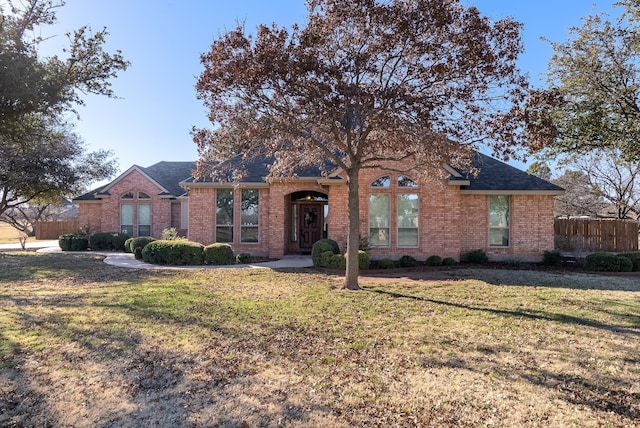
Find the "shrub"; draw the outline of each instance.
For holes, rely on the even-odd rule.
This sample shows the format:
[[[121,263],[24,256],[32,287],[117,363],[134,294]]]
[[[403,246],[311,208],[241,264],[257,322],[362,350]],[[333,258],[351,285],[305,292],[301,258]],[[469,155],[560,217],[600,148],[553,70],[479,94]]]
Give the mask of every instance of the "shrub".
[[[62,251],[70,251],[71,249],[71,241],[74,236],[73,234],[64,234],[59,236],[58,243]]]
[[[247,253],[239,253],[236,257],[236,263],[241,264],[248,264],[252,262],[252,258],[251,254]]]
[[[632,261],[632,271],[636,272],[640,270],[640,252],[635,251],[637,252],[631,252],[621,253],[617,255],[623,257],[624,257]]]
[[[135,259],[140,260],[144,259],[143,258],[142,251],[143,253],[143,247],[136,247],[134,251],[133,252]]]
[[[395,264],[393,260],[389,258],[383,258],[385,259],[381,259],[378,264],[381,269],[390,269],[395,267]]]
[[[58,243],[62,251],[84,251],[88,249],[88,241],[86,238],[72,234],[64,234],[59,237]]]
[[[426,264],[429,266],[438,266],[442,265],[442,259],[440,256],[436,255],[431,255],[433,256],[429,256],[426,260]]]
[[[132,239],[130,243],[131,252],[135,253],[135,249],[137,248],[141,248],[142,249],[151,242],[155,241],[156,239],[151,237],[145,236],[141,237],[133,238]]]
[[[331,256],[328,260],[328,263],[326,267],[333,269],[346,269],[346,257],[341,254],[333,254],[333,252]]]
[[[97,251],[102,251],[106,250],[111,251],[125,251],[124,243],[130,237],[127,235],[115,232],[100,232],[91,236],[90,241],[90,246],[92,250]]]
[[[329,239],[322,239],[314,243],[312,249],[311,254],[314,267],[322,267],[320,259],[323,252],[330,251],[334,254],[339,254],[340,252],[339,247],[336,241]]]
[[[455,259],[451,257],[447,257],[442,260],[442,265],[445,266],[452,266],[456,264],[457,263]]]
[[[205,264],[212,265],[226,265],[234,263],[234,257],[232,248],[229,244],[221,243],[215,243],[205,247],[203,251],[203,259]]]
[[[556,250],[552,250],[554,251],[544,251],[543,256],[543,264],[547,266],[556,266],[560,265],[562,260],[562,256],[560,252]]]
[[[333,251],[328,250],[320,254],[317,265],[314,262],[314,266],[319,267],[329,267],[331,263],[333,256],[336,255]]]
[[[73,251],[87,251],[89,242],[86,238],[74,235],[71,239],[71,246],[70,250]]]
[[[171,240],[186,239],[179,236],[178,231],[175,227],[170,227],[172,228],[167,228],[163,229],[161,236],[162,241],[163,240]]]
[[[131,247],[131,243],[134,238],[129,238],[125,241],[124,245],[126,254],[127,253],[132,253],[133,251]]]
[[[617,256],[620,258],[620,266],[619,271],[622,272],[632,272],[633,270],[633,261],[630,259],[626,257],[621,256]]]
[[[185,240],[156,240],[146,245],[142,250],[142,257],[147,262],[157,264],[180,265],[201,265],[203,262],[203,247],[201,244]]]
[[[399,259],[398,264],[401,267],[413,267],[415,266],[417,261],[414,257],[408,255],[404,255]]]
[[[359,269],[369,269],[370,265],[370,259],[368,255],[365,251],[359,249],[358,254],[358,263]],[[345,270],[346,268],[346,262],[347,256],[346,254],[344,255],[345,261]]]
[[[633,268],[633,262],[627,258],[610,253],[593,253],[586,256],[585,261],[585,269],[591,271],[607,271],[611,272],[628,271],[625,269]]]
[[[467,259],[470,263],[479,264],[484,264],[488,263],[489,260],[487,255],[484,250],[480,249],[476,249],[478,250],[473,250],[467,253]]]

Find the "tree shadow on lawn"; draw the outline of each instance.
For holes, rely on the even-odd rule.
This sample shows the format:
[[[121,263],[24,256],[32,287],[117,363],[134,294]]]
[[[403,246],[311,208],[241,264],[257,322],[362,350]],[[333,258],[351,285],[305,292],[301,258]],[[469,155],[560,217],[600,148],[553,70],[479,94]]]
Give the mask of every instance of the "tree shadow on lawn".
[[[610,385],[616,385],[616,388],[599,386],[596,382],[574,374],[555,373],[547,370],[539,370],[510,372],[502,367],[493,368],[507,377],[514,375],[532,384],[541,386],[555,391],[562,396],[564,400],[574,404],[587,406],[595,410],[605,412],[613,412],[621,416],[635,420],[640,419],[640,393],[628,391],[633,385],[621,384],[620,379],[608,378],[605,382]],[[640,333],[640,321],[636,320],[636,328],[631,328],[619,325],[608,324],[585,318],[537,310],[508,310],[462,304],[399,293],[379,289],[365,288],[367,292],[389,296],[393,298],[414,300],[466,310],[483,312],[517,318],[523,318],[591,327],[613,333],[638,337]],[[458,357],[452,357],[446,360],[441,360],[429,358],[422,358],[422,365],[430,367],[448,367],[454,369],[464,369],[472,371],[478,371],[477,366]],[[484,353],[491,354],[505,352],[505,349],[498,348],[489,345],[478,350]],[[635,356],[637,352],[632,345],[628,350],[628,354]],[[624,360],[631,364],[637,364],[638,360],[630,361],[631,357]],[[638,340],[633,337],[629,340]]]
[[[395,298],[401,298],[420,301],[472,311],[477,311],[517,318],[525,318],[529,319],[547,321],[586,326],[611,332],[636,336],[640,336],[640,322],[631,328],[627,326],[603,323],[595,320],[559,313],[554,313],[545,311],[529,309],[525,310],[513,310],[501,309],[479,306],[473,306],[441,300],[433,299],[394,292],[379,289],[368,288],[364,289],[369,292],[386,295]],[[634,321],[639,321],[635,318]]]
[[[361,277],[366,283],[372,280],[393,281],[435,281],[478,280],[494,285],[503,286],[527,286],[557,288],[589,290],[631,291],[640,292],[640,276],[630,276],[581,272],[567,272],[548,270],[504,269],[459,266],[451,268],[386,272],[362,272]]]

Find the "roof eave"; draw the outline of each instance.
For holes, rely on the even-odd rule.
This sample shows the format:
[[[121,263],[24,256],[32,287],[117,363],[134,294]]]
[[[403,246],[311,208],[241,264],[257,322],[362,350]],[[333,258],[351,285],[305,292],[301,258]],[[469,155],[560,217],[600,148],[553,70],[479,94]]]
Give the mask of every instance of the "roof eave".
[[[488,195],[535,195],[558,196],[564,194],[564,190],[518,190],[516,189],[512,190],[502,189],[498,190],[492,189],[460,189],[461,194]]]

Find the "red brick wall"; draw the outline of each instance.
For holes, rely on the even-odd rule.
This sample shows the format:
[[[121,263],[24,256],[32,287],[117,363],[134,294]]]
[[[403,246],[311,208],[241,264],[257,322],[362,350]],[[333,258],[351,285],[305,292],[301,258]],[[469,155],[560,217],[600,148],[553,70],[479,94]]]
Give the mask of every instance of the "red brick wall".
[[[462,255],[471,250],[482,249],[489,255],[490,259],[501,260],[513,258],[536,261],[541,260],[543,252],[554,248],[553,215],[553,196],[545,195],[510,195],[510,242],[508,247],[488,247],[488,219],[489,195],[462,195],[462,209],[467,219],[474,219],[462,222],[463,235],[461,250]]]
[[[134,204],[134,223],[137,224],[137,205],[142,203],[151,204],[152,215],[151,236],[160,237],[164,229],[172,226],[171,200],[157,196],[162,190],[139,171],[133,170],[114,184],[108,191],[110,196],[102,199],[100,204],[90,203],[80,203],[79,216],[80,224],[89,224],[91,233],[100,231],[105,232],[120,232],[120,206],[122,202]],[[137,200],[137,192],[143,192],[150,196],[150,200]],[[128,192],[133,192],[136,198],[124,201],[120,197]],[[134,226],[134,234],[137,234],[137,226]]]
[[[78,223],[80,227],[89,226],[89,232],[92,233],[102,231],[102,203],[92,203],[85,202],[77,204],[79,205]]]

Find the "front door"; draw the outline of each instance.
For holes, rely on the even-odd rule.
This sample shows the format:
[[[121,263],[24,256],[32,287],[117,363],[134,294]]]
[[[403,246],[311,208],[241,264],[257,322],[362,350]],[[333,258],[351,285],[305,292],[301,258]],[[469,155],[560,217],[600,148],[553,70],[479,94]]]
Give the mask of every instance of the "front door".
[[[314,243],[322,238],[323,217],[322,219],[323,212],[322,205],[318,204],[300,204],[299,229],[299,245],[300,249],[311,249]]]

